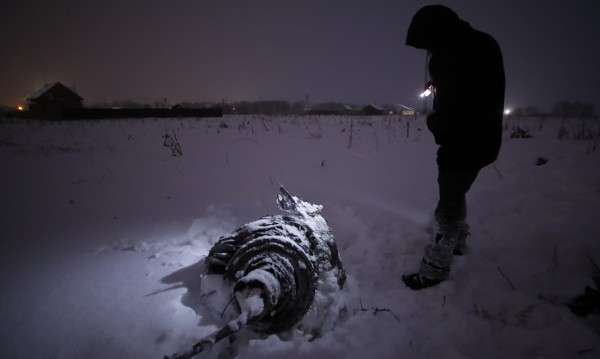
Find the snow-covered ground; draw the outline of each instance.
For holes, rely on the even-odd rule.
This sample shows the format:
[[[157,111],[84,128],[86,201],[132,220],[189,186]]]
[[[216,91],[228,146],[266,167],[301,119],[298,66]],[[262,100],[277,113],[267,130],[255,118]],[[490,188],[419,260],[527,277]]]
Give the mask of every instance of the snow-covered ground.
[[[163,119],[60,122],[0,120],[0,344],[2,358],[157,358],[186,349],[217,327],[199,316],[194,296],[204,256],[219,237],[266,214],[279,214],[275,201],[280,182],[294,195],[324,206],[323,214],[333,230],[349,278],[342,297],[348,310],[333,330],[312,341],[298,333],[284,340],[276,336],[246,342],[238,358],[600,358],[600,318],[574,316],[565,305],[592,282],[592,258],[600,263],[600,149],[597,139],[578,139],[584,130],[599,131],[599,122],[552,119],[506,119],[505,139],[498,162],[482,171],[468,196],[471,231],[468,254],[456,259],[451,278],[437,287],[415,292],[404,287],[401,276],[418,268],[437,198],[435,145],[421,118],[375,117],[283,117],[235,116],[212,119]],[[165,133],[181,145],[182,156],[173,157],[170,148],[163,145]],[[533,139],[510,138],[514,125],[531,132]],[[218,349],[202,357],[217,357]],[[540,156],[548,163],[535,165]]]

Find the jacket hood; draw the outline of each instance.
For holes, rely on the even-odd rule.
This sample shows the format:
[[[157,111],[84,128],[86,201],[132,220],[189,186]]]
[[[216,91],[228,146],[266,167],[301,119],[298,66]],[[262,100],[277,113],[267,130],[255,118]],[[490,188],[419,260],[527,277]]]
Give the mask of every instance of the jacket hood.
[[[422,8],[415,14],[408,29],[406,41],[406,45],[421,49],[434,50],[444,43],[448,36],[458,28],[468,23],[460,19],[454,11],[447,7],[440,5],[430,5]]]

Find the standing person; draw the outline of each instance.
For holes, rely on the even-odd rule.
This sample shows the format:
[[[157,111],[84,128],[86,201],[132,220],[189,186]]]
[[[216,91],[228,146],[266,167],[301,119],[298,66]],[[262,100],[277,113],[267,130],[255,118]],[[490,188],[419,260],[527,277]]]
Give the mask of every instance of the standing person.
[[[403,276],[404,283],[410,288],[415,290],[433,286],[448,278],[454,255],[463,255],[470,226],[466,222],[467,209],[465,196],[481,169],[495,161],[500,150],[505,87],[505,79],[502,54],[499,45],[492,36],[474,29],[466,22],[460,19],[454,11],[442,5],[423,6],[414,16],[408,30],[406,45],[427,50],[430,55],[428,68],[434,95],[433,112],[427,116],[427,125],[439,147],[437,152],[439,199],[434,215],[436,223],[432,242],[425,247],[423,259],[418,272]]]

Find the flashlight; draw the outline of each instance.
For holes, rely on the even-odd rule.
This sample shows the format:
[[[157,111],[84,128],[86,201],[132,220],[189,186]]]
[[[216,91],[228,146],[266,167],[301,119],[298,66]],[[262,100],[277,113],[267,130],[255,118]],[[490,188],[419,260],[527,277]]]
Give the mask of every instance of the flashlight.
[[[431,80],[427,82],[424,88],[424,90],[421,94],[420,97],[424,98],[429,96],[433,91],[434,89],[432,81]]]

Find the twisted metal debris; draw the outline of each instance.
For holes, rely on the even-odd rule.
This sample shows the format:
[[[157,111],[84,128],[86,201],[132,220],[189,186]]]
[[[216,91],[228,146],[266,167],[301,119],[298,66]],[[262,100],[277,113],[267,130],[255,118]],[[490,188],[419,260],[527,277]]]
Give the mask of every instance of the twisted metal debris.
[[[188,359],[211,348],[218,341],[233,335],[245,327],[258,333],[270,334],[283,332],[292,328],[303,318],[313,303],[320,274],[327,272],[334,275],[341,290],[345,282],[346,276],[334,238],[329,227],[321,214],[322,206],[309,203],[293,196],[282,187],[276,201],[281,210],[288,212],[287,215],[266,216],[238,228],[228,235],[222,237],[211,249],[205,261],[207,274],[222,275],[224,280],[233,284],[233,303],[239,316],[217,331],[202,339],[187,352],[163,357],[167,359]]]

